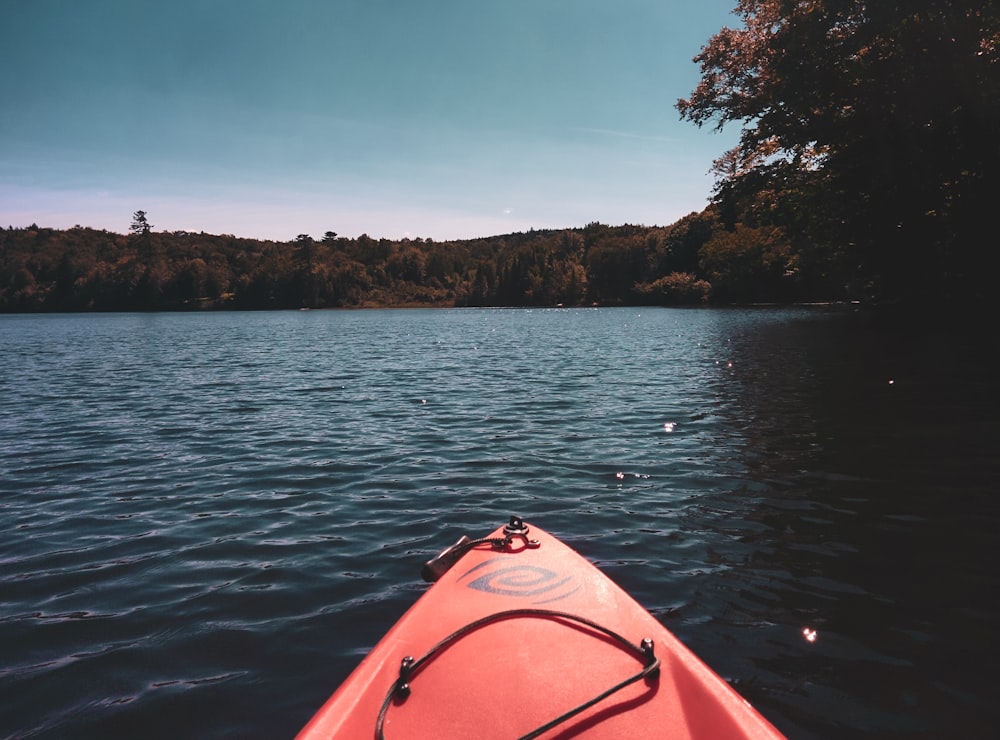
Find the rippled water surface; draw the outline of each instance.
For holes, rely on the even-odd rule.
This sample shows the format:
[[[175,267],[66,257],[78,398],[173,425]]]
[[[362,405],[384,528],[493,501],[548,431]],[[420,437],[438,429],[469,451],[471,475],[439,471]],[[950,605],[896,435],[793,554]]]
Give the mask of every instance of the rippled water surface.
[[[611,575],[785,732],[794,737],[994,736],[997,688],[998,398],[986,350],[938,331],[904,330],[849,311],[819,310],[445,310],[0,317],[0,737],[291,737],[422,590],[419,564],[463,533],[484,534],[515,512],[558,535]]]

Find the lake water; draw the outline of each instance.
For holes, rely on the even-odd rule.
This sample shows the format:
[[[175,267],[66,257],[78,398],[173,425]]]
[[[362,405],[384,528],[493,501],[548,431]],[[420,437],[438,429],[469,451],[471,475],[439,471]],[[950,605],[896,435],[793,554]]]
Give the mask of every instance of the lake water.
[[[421,591],[419,565],[462,533],[484,534],[516,512],[564,539],[621,584],[790,737],[993,737],[998,719],[998,397],[990,353],[972,337],[897,326],[844,309],[403,310],[399,311],[0,316],[0,737],[291,737]]]

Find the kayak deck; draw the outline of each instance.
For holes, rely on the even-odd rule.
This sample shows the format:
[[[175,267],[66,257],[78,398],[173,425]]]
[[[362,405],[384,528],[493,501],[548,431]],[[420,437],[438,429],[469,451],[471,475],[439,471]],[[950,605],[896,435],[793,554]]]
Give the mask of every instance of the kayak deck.
[[[532,527],[528,536],[508,537],[501,527],[490,537],[508,540],[502,550],[487,543],[472,546],[401,618],[300,732],[299,738],[377,738],[379,726],[389,740],[412,738],[629,738],[649,736],[679,738],[774,738],[782,735],[623,590],[573,550],[545,531]],[[531,734],[559,716],[580,711],[538,735]],[[415,664],[401,679],[401,664],[408,656]],[[584,705],[624,682],[628,683],[589,706]]]

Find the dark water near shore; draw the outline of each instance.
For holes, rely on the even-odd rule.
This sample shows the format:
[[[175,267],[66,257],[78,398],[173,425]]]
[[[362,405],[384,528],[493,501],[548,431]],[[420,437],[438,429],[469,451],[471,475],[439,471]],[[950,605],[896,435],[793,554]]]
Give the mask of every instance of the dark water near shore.
[[[993,737],[998,716],[998,395],[989,351],[973,338],[888,325],[870,316],[825,309],[693,310],[445,310],[0,317],[0,737],[291,737],[421,591],[419,564],[463,532],[483,534],[515,512],[558,535],[610,574],[779,727],[792,737]]]

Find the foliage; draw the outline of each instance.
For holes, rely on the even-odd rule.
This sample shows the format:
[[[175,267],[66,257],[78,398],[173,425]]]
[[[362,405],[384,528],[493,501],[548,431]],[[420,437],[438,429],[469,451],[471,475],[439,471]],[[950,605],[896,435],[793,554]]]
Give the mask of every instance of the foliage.
[[[682,305],[694,305],[707,303],[711,296],[712,286],[708,281],[699,278],[694,273],[674,272],[657,279],[650,283],[640,283],[635,286],[635,292],[637,303],[669,306]]]
[[[0,311],[188,310],[214,308],[259,309],[426,305],[443,306],[525,306],[701,302],[708,291],[697,271],[697,250],[711,232],[711,216],[690,215],[673,227],[609,226],[593,223],[582,229],[527,232],[465,241],[376,240],[364,235],[350,240],[328,230],[319,242],[305,233],[286,243],[200,233],[131,230],[128,236],[80,227],[63,231],[37,227],[0,231]],[[661,266],[682,266],[691,273],[691,288],[683,288],[676,278],[658,283]],[[650,292],[636,288],[642,284],[656,284]]]
[[[864,286],[878,298],[919,300],[931,294],[985,300],[995,252],[981,241],[996,193],[1000,191],[1000,14],[994,0],[878,0],[740,0],[736,11],[744,27],[717,32],[696,58],[703,76],[689,99],[677,101],[681,116],[699,125],[714,120],[719,128],[732,121],[743,126],[739,145],[718,160],[715,202],[728,230],[740,221],[754,227],[772,223],[785,229],[816,289],[830,290],[832,285]]]
[[[764,302],[786,300],[793,291],[796,261],[784,232],[777,226],[750,227],[740,223],[732,231],[720,230],[699,250],[700,260],[717,299],[729,302]]]

